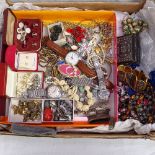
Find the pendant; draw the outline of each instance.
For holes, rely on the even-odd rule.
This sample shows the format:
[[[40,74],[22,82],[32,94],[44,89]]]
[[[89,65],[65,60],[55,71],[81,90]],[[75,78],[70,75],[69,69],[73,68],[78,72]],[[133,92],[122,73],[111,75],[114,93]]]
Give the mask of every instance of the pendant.
[[[27,89],[27,91],[22,94],[22,97],[27,98],[41,98],[46,97],[47,93],[46,95],[46,90],[41,88],[37,89]]]
[[[85,77],[80,78],[76,77],[74,78],[72,78],[71,83],[76,86],[80,86],[91,85],[92,83],[92,79]]]

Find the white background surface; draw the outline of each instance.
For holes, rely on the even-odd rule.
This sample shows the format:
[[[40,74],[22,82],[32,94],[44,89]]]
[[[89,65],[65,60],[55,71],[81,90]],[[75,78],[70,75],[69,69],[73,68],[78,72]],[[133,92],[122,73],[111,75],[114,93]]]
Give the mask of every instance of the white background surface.
[[[14,136],[6,136],[0,135],[0,155],[155,155],[155,141],[140,139],[119,139],[121,140],[115,139],[63,139],[45,138],[41,138]]]

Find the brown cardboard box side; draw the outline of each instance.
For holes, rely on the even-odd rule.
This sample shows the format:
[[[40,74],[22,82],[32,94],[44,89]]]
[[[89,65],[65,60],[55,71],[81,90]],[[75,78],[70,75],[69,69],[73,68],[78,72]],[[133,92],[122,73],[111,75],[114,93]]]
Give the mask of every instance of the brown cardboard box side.
[[[142,0],[141,2],[35,2],[32,4],[42,7],[54,7],[52,8],[57,7],[61,8],[70,7],[74,7],[85,10],[85,9],[96,10],[108,10],[125,11],[130,13],[135,12],[136,12],[142,8],[146,0]],[[12,2],[12,0],[6,0],[9,5],[11,5],[16,4]],[[20,2],[20,1],[21,0],[17,1]],[[25,1],[26,3],[26,0]]]

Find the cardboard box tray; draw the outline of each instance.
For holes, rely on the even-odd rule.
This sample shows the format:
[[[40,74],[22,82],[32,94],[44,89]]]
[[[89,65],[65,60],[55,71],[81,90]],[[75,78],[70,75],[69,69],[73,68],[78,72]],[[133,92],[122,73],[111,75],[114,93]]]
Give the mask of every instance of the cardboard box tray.
[[[136,2],[132,3],[133,2],[128,3],[108,2],[70,2],[44,2],[32,3],[35,5],[43,7],[58,7],[62,8],[67,7],[76,7],[82,9],[101,10],[110,10],[125,11],[130,13],[139,11],[143,6],[145,2],[145,0],[144,0],[140,2]],[[60,133],[53,137],[60,138],[99,138],[113,139],[122,138],[130,138],[132,139],[137,138],[141,138],[155,140],[155,132],[151,132],[150,134],[144,135],[138,135],[133,131],[125,133],[110,133],[106,134],[92,133]],[[13,5],[14,4],[11,0],[7,0],[7,1],[9,5]],[[6,132],[0,132],[3,134],[11,134],[12,136],[12,133]]]
[[[34,18],[39,19],[43,22],[45,26],[52,22],[54,22],[58,20],[63,21],[67,21],[72,23],[81,21],[85,21],[85,23],[86,23],[93,20],[94,19],[99,20],[97,21],[102,22],[106,21],[112,23],[112,24],[115,28],[116,21],[115,17],[115,13],[111,11],[99,11],[101,12],[95,11],[83,11],[86,13],[84,13],[80,11],[72,11],[72,13],[71,15],[69,10],[61,11],[54,10],[56,11],[45,10],[41,11],[27,10],[28,11],[20,10],[15,11],[17,10],[10,11],[12,10],[6,10],[5,17],[7,17],[7,18],[3,20],[7,21],[4,26],[5,27],[7,27],[6,32],[3,37],[6,42],[7,45],[12,45],[13,43],[13,41],[8,41],[8,39],[6,38],[13,38],[15,37],[10,37],[10,30],[7,23],[12,21],[9,20],[11,15],[14,20],[15,21],[19,19],[27,19]],[[89,124],[88,122],[82,121],[74,121],[74,123],[44,123],[39,126],[50,127],[76,127],[95,127],[102,124]],[[117,120],[117,94],[116,90],[114,90],[113,97],[109,97],[111,98],[109,102],[111,108],[111,115],[109,115],[115,119],[113,120]],[[113,71],[111,75],[112,80],[111,78],[110,80],[116,85],[116,73],[117,63],[114,63],[113,67]],[[9,124],[11,123],[7,122],[7,119],[0,119],[0,123],[5,124]],[[114,49],[113,52],[114,59],[116,59],[116,54]],[[114,37],[115,35],[116,34],[114,30]],[[8,33],[9,35],[9,37],[7,37],[7,35]],[[5,50],[2,51],[5,52]]]

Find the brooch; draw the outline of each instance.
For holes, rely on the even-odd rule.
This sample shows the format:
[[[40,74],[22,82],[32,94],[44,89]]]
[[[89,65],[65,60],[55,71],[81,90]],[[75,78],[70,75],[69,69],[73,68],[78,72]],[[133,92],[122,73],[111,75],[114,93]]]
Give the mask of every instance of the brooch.
[[[81,71],[76,67],[74,65],[74,67],[68,64],[61,64],[63,65],[59,65],[58,68],[59,72],[64,75],[67,76],[72,77],[76,77],[81,75]]]

